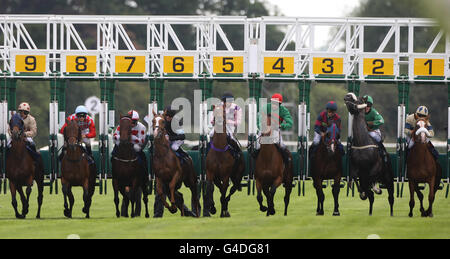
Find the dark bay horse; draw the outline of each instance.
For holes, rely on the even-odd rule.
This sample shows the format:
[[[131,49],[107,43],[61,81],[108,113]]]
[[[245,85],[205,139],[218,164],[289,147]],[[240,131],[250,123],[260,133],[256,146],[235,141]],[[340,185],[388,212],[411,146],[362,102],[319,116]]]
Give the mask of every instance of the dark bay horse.
[[[92,201],[92,197],[95,191],[96,169],[95,163],[89,164],[88,154],[84,151],[81,142],[81,130],[76,121],[72,120],[66,120],[67,127],[64,128],[64,137],[66,148],[67,146],[66,153],[61,162],[61,178],[62,190],[64,197],[64,215],[69,218],[72,218],[72,212],[74,201],[74,197],[72,191],[72,186],[81,186],[83,189],[83,196],[84,206],[82,210],[86,215],[86,219],[90,217],[90,208]],[[67,203],[67,196],[69,200],[70,208]]]
[[[325,197],[323,192],[322,185],[323,180],[333,179],[334,183],[332,189],[334,200],[334,207],[333,216],[339,216],[339,203],[338,201],[340,189],[340,181],[342,177],[342,155],[338,148],[338,142],[336,137],[339,133],[339,129],[334,122],[330,127],[328,127],[327,131],[322,137],[315,155],[312,160],[311,169],[311,173],[313,180],[314,187],[318,198],[317,213],[316,215],[324,215],[323,205]]]
[[[423,119],[419,119],[416,124],[415,129],[411,132],[411,137],[414,142],[414,145],[409,152],[409,155],[407,159],[407,175],[409,183],[410,193],[410,202],[409,204],[410,208],[409,217],[413,217],[413,209],[415,204],[414,197],[414,192],[416,192],[420,202],[421,217],[433,217],[432,207],[435,197],[435,193],[437,192],[441,178],[441,170],[437,170],[436,163],[433,156],[428,147],[427,138],[430,134],[426,128],[427,122]],[[427,211],[424,210],[423,203],[423,195],[420,190],[418,184],[420,183],[428,183],[429,187],[429,207]]]
[[[275,143],[277,143],[279,136],[272,140],[270,140],[273,131],[270,127],[272,123],[276,124],[278,121],[272,121],[271,116],[267,114],[267,124],[268,128],[264,129],[259,139],[260,143],[260,150],[255,162],[255,177],[257,193],[257,200],[260,206],[260,210],[263,212],[267,212],[267,216],[273,215],[275,214],[274,201],[274,196],[277,188],[283,183],[285,190],[285,195],[284,199],[285,207],[284,214],[286,217],[290,198],[290,194],[292,190],[293,173],[292,166],[292,162],[288,165],[284,164],[282,156]],[[262,204],[263,198],[261,191],[263,191],[267,200],[267,207]],[[262,144],[261,141],[264,137],[265,139]]]
[[[43,197],[44,179],[44,174],[43,169],[38,167],[34,162],[26,147],[24,129],[24,123],[19,114],[14,114],[11,119],[9,124],[11,133],[11,146],[7,152],[6,167],[6,176],[10,182],[10,188],[12,199],[12,205],[15,211],[16,218],[20,219],[24,219],[28,213],[29,205],[29,199],[32,189],[33,181],[36,181],[38,188],[38,209],[36,218],[40,218],[40,214]],[[22,213],[19,215],[17,208],[16,191],[18,191],[21,197],[22,207]],[[26,198],[22,189],[23,186],[26,186]]]
[[[140,212],[140,192],[142,192],[145,209],[145,217],[149,218],[148,205],[148,190],[147,186],[149,181],[145,168],[138,160],[138,155],[134,149],[134,145],[131,140],[132,132],[132,121],[130,116],[121,116],[119,124],[120,142],[116,147],[111,160],[112,164],[112,172],[114,196],[114,201],[116,209],[116,217],[125,216],[123,217],[128,217],[128,202],[131,202],[131,217],[139,216]],[[122,214],[119,210],[119,190],[123,197],[122,204]]]
[[[154,113],[152,122],[155,139],[154,140],[154,149],[152,169],[155,174],[156,180],[156,190],[164,205],[172,213],[176,213],[178,208],[181,212],[181,216],[186,216],[183,195],[178,190],[183,183],[191,190],[192,215],[199,217],[200,215],[200,209],[199,196],[197,186],[198,181],[192,159],[182,164],[170,146],[168,138],[166,137],[167,133],[166,126],[165,113],[161,115]],[[166,194],[170,198],[171,205],[168,204],[166,200]],[[190,216],[191,212],[187,211]]]
[[[228,204],[232,195],[238,190],[240,189],[242,179],[245,169],[245,162],[243,156],[240,157],[240,161],[237,161],[237,166],[235,166],[235,159],[229,151],[230,147],[227,140],[225,109],[225,106],[217,106],[214,110],[214,134],[210,143],[211,147],[206,158],[206,178],[207,182],[204,206],[204,215],[209,216],[216,213],[216,209],[213,200],[214,184],[219,188],[221,195],[221,213],[220,217],[230,217],[230,214],[228,210]],[[230,179],[233,184],[228,195],[226,195],[230,183]]]
[[[390,206],[390,215],[393,216],[394,192],[394,178],[389,157],[387,163],[384,163],[379,151],[377,143],[370,137],[365,119],[365,108],[367,105],[362,97],[358,98],[352,93],[348,93],[344,98],[348,111],[354,116],[352,129],[353,133],[353,144],[350,156],[350,163],[351,168],[350,172],[350,176],[356,184],[362,200],[369,198],[370,207],[369,210],[369,215],[372,215],[374,198],[374,193],[372,189],[376,182],[380,182],[385,185],[388,191],[388,199]]]

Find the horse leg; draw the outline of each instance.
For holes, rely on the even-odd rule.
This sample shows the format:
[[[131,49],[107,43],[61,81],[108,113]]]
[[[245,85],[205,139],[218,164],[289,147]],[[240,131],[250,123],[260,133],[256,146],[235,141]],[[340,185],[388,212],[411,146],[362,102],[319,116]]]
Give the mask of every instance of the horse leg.
[[[332,190],[334,201],[334,207],[333,216],[340,216],[339,207],[339,202],[340,184],[340,178],[342,177],[337,177],[334,179],[334,183],[332,189]]]
[[[228,203],[226,197],[226,193],[228,189],[229,185],[229,178],[228,178],[224,180],[221,187],[221,199],[220,197],[221,205],[221,217],[230,217],[230,215],[228,211]]]
[[[82,210],[82,212],[86,214],[85,218],[90,218],[89,211],[90,213],[91,199],[91,198],[89,194],[89,188],[88,186],[84,186],[83,189],[83,196],[84,206]]]
[[[417,182],[414,182],[414,188],[418,197],[418,198],[420,202],[420,209],[421,215],[422,217],[426,217],[426,215],[423,204],[423,200],[424,196],[421,191],[420,192],[419,186]]]
[[[371,217],[373,210],[374,196],[374,192],[369,189],[369,192],[368,190],[367,195],[369,199],[370,208],[369,209],[369,214]]]
[[[429,183],[429,189],[430,187],[429,194],[429,198],[428,196],[429,202],[429,207],[427,211],[426,210],[426,215],[429,217],[433,217],[432,208],[435,197],[435,181],[434,176]]]
[[[69,202],[70,218],[72,217],[72,213],[74,202],[74,196],[72,192],[72,186],[69,185],[68,188],[68,196]]]
[[[186,207],[186,211],[185,208],[184,201],[182,193],[178,192],[180,191],[175,191],[175,201],[176,205],[180,210],[182,218],[184,216],[189,216],[187,215],[191,214],[189,210]]]
[[[17,192],[18,191],[21,198],[22,206],[22,215],[25,219],[28,212],[29,206],[28,200],[29,200],[29,196],[27,195],[28,197],[26,197],[23,191],[22,186],[21,186],[17,188]]]
[[[177,208],[175,200],[175,197],[176,185],[179,179],[180,173],[181,172],[176,172],[171,181],[169,184],[170,195],[170,199],[171,205],[169,209],[169,211],[173,214],[177,212]]]
[[[270,211],[270,187],[268,185],[264,185],[262,189],[265,196],[266,196],[267,204],[267,211],[266,216],[270,216],[269,209]]]
[[[121,188],[120,186],[120,191],[122,195],[122,199],[121,214],[122,217],[129,217],[128,213],[129,199],[128,194],[125,189],[126,188],[122,186]]]
[[[148,218],[149,218],[148,203],[148,191],[147,184],[143,184],[142,189],[143,200],[145,208],[145,217]]]
[[[204,216],[210,216],[209,213],[214,214],[212,215],[216,214],[217,210],[216,210],[213,196],[214,192],[214,184],[212,180],[207,180],[206,187],[206,193],[204,198],[207,198],[205,199],[204,210]],[[207,212],[205,215],[205,211]]]
[[[118,185],[118,181],[117,179],[113,179],[113,183],[114,198],[114,202],[116,210],[116,217],[119,218],[120,218],[119,203],[120,202],[118,194],[119,189]]]
[[[317,202],[317,206],[316,215],[319,216],[324,215],[323,205],[324,199],[324,194],[322,188],[322,180],[320,179],[314,179],[314,188],[316,189],[316,193],[318,201]]]
[[[411,179],[409,179],[410,198],[409,207],[410,207],[410,211],[408,215],[409,217],[413,217],[413,209],[415,205],[414,195],[415,189],[415,182]]]
[[[18,213],[17,206],[16,193],[16,188],[15,184],[11,181],[10,182],[10,189],[12,202],[11,203],[14,209],[15,213],[15,217],[19,219],[23,219],[23,217],[22,215]]]
[[[157,179],[156,177],[156,190],[162,202],[166,208],[170,211],[170,207],[166,200],[166,195],[163,190],[163,184],[158,177]]]
[[[285,195],[284,199],[285,207],[284,216],[287,216],[287,211],[290,199],[290,195],[292,190],[292,184],[290,182],[286,182],[288,183],[285,183],[284,188],[285,186]]]
[[[38,195],[37,199],[38,203],[38,209],[37,213],[36,218],[40,218],[40,213],[43,200],[43,192],[44,188],[43,179],[43,175],[42,177],[40,176],[36,181],[38,189]]]
[[[261,183],[259,179],[256,179],[257,198],[257,200],[260,206],[260,211],[265,212],[266,212],[268,208],[267,207],[263,205],[263,197],[261,192],[262,188]]]
[[[65,217],[70,218],[71,218],[71,211],[69,209],[67,201],[68,191],[68,185],[62,178],[62,190],[64,198],[64,213]]]

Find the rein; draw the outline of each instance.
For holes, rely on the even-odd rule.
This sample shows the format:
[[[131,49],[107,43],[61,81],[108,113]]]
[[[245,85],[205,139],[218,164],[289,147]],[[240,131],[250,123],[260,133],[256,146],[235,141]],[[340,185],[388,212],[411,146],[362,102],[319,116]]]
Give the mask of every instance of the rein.
[[[359,150],[371,148],[378,148],[378,146],[376,145],[367,145],[365,146],[353,146],[350,148],[357,150]]]
[[[225,152],[231,147],[227,144],[224,149],[221,149],[217,148],[214,146],[212,140],[210,143],[211,148],[216,151],[219,152]]]
[[[138,157],[136,157],[133,159],[127,160],[118,158],[118,157],[115,156],[111,157],[115,160],[126,163],[133,162],[137,161],[138,159]]]

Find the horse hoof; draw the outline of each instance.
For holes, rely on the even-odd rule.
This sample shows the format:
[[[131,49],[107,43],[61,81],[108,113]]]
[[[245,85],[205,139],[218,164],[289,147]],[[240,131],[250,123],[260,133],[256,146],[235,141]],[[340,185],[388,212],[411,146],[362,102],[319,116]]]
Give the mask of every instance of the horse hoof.
[[[367,193],[364,192],[360,193],[360,199],[362,200],[366,200],[367,198],[366,194]]]
[[[430,214],[429,212],[427,216],[432,218],[433,217],[433,213],[431,211]]]
[[[176,207],[172,208],[174,207],[170,207],[169,210],[172,214],[176,213],[177,212],[177,208]]]
[[[269,209],[268,212],[270,215],[275,215],[275,209]]]
[[[145,218],[149,218],[149,214],[147,213],[146,212]]]
[[[65,209],[64,212],[64,216],[68,218],[72,218],[71,213],[69,210]]]
[[[269,209],[267,207],[263,206],[261,206],[260,209],[261,212],[265,212]]]
[[[116,217],[119,218],[120,218],[120,212],[117,211],[116,213]]]
[[[215,207],[213,205],[210,209],[210,213],[213,215],[215,215],[217,211]]]
[[[340,216],[340,213],[338,212],[333,212],[333,216]]]
[[[83,206],[82,212],[86,214],[87,213],[88,213],[87,209],[84,207]]]
[[[16,217],[18,219],[25,219],[25,216],[23,215],[17,214]]]
[[[409,213],[408,215],[411,219],[413,217],[413,213]]]
[[[316,214],[316,216],[323,216],[324,214],[324,212],[322,211],[318,211]]]
[[[221,218],[228,217],[230,217],[230,215],[228,211],[226,211],[221,214]]]

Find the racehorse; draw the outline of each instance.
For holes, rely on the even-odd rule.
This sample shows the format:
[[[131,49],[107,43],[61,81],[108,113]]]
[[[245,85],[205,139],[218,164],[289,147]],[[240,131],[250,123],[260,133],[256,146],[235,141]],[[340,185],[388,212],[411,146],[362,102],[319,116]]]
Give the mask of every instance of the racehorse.
[[[332,189],[334,200],[334,207],[333,216],[340,216],[338,197],[339,199],[340,186],[340,182],[342,175],[342,155],[337,146],[338,144],[336,136],[339,134],[337,124],[333,123],[330,127],[328,127],[327,131],[322,137],[315,155],[312,160],[311,169],[311,173],[318,200],[317,209],[317,215],[324,215],[323,205],[325,197],[322,188],[322,180],[334,179],[334,183]]]
[[[35,164],[26,147],[24,129],[24,123],[19,114],[14,114],[11,119],[9,124],[11,133],[11,148],[7,151],[6,168],[6,176],[10,182],[10,188],[12,199],[12,205],[15,211],[16,218],[20,219],[24,219],[28,213],[29,205],[29,199],[32,189],[33,181],[36,181],[38,188],[38,209],[36,218],[40,218],[40,214],[43,197],[44,179],[44,173],[42,168]],[[19,215],[17,208],[16,191],[18,191],[21,197],[22,207],[22,213]],[[23,186],[27,186],[26,191],[26,198],[22,189]]]
[[[263,212],[267,212],[266,216],[275,215],[274,200],[274,196],[277,188],[283,183],[285,190],[285,195],[284,199],[285,207],[284,214],[286,217],[289,203],[292,186],[293,176],[292,163],[285,165],[281,154],[277,148],[275,143],[278,140],[279,136],[275,136],[271,142],[272,131],[271,127],[272,123],[276,123],[276,121],[272,121],[270,113],[267,116],[267,124],[268,128],[264,129],[259,139],[260,143],[260,150],[255,162],[255,177],[257,193],[257,200],[260,206],[260,210]],[[261,191],[263,191],[267,200],[267,207],[262,204],[263,198]],[[264,143],[260,142],[264,138]]]
[[[245,171],[245,162],[243,156],[240,157],[240,161],[236,161],[232,154],[228,151],[230,147],[227,141],[226,120],[225,107],[220,105],[215,107],[213,112],[214,116],[214,134],[210,143],[211,147],[206,158],[206,178],[207,182],[206,189],[206,193],[204,203],[204,216],[209,216],[216,213],[216,209],[213,200],[214,184],[219,188],[221,195],[221,212],[220,217],[230,217],[230,214],[228,210],[228,204],[232,195],[241,188],[241,183],[244,171]],[[230,184],[230,179],[233,184],[227,197],[226,193]]]
[[[426,128],[427,123],[425,119],[419,119],[416,124],[415,129],[411,132],[411,137],[414,142],[414,145],[409,152],[409,155],[407,159],[407,175],[409,183],[410,193],[410,202],[409,204],[410,208],[409,217],[413,217],[413,209],[415,204],[414,197],[414,192],[416,192],[420,201],[420,209],[422,217],[433,217],[432,208],[433,202],[441,180],[441,171],[437,170],[436,163],[433,156],[428,147],[427,138],[430,134]],[[423,195],[420,190],[418,184],[420,183],[428,183],[429,187],[429,207],[427,211],[424,210],[423,203]]]
[[[116,209],[116,217],[125,216],[123,217],[128,217],[128,202],[131,201],[131,217],[139,216],[140,212],[140,191],[142,191],[145,208],[145,217],[149,218],[148,205],[148,189],[147,187],[149,180],[146,176],[145,168],[138,160],[138,156],[133,146],[134,145],[131,140],[132,132],[132,121],[130,117],[126,115],[127,116],[121,116],[119,124],[120,132],[120,143],[116,147],[116,151],[111,160],[112,164],[112,172],[114,196],[114,201]],[[122,204],[122,213],[119,212],[119,190],[123,197]]]
[[[67,127],[64,128],[64,137],[66,148],[67,146],[66,153],[61,162],[61,178],[62,190],[64,197],[64,215],[69,218],[72,218],[72,212],[74,201],[74,197],[72,191],[72,186],[81,186],[83,189],[83,196],[84,206],[82,210],[86,215],[85,217],[89,218],[92,199],[95,190],[96,170],[95,162],[90,165],[88,155],[83,149],[81,142],[81,129],[76,121],[72,120],[66,120]],[[69,200],[70,208],[67,203],[67,196]]]
[[[388,191],[388,199],[390,206],[390,215],[393,216],[394,192],[393,174],[389,157],[387,163],[384,163],[383,159],[378,149],[378,146],[374,140],[370,137],[365,119],[365,107],[367,106],[362,97],[358,98],[352,93],[348,93],[344,98],[348,111],[354,116],[352,129],[353,133],[353,144],[350,156],[351,157],[350,162],[350,175],[353,181],[355,181],[361,199],[364,200],[369,199],[370,206],[369,211],[369,215],[372,215],[374,198],[374,193],[372,189],[376,182],[380,182],[385,185]],[[359,177],[359,183],[357,178],[357,177]]]
[[[178,190],[183,183],[189,188],[191,192],[192,214],[196,217],[200,217],[200,209],[199,196],[197,186],[197,175],[194,168],[192,158],[182,164],[170,146],[168,138],[166,138],[167,133],[166,126],[165,113],[159,116],[153,111],[153,118],[152,122],[154,134],[154,149],[152,169],[156,177],[156,190],[164,205],[172,214],[177,212],[177,207],[181,212],[181,216],[186,216],[183,196]],[[168,195],[171,203],[171,205],[169,205],[166,200],[166,194]]]

